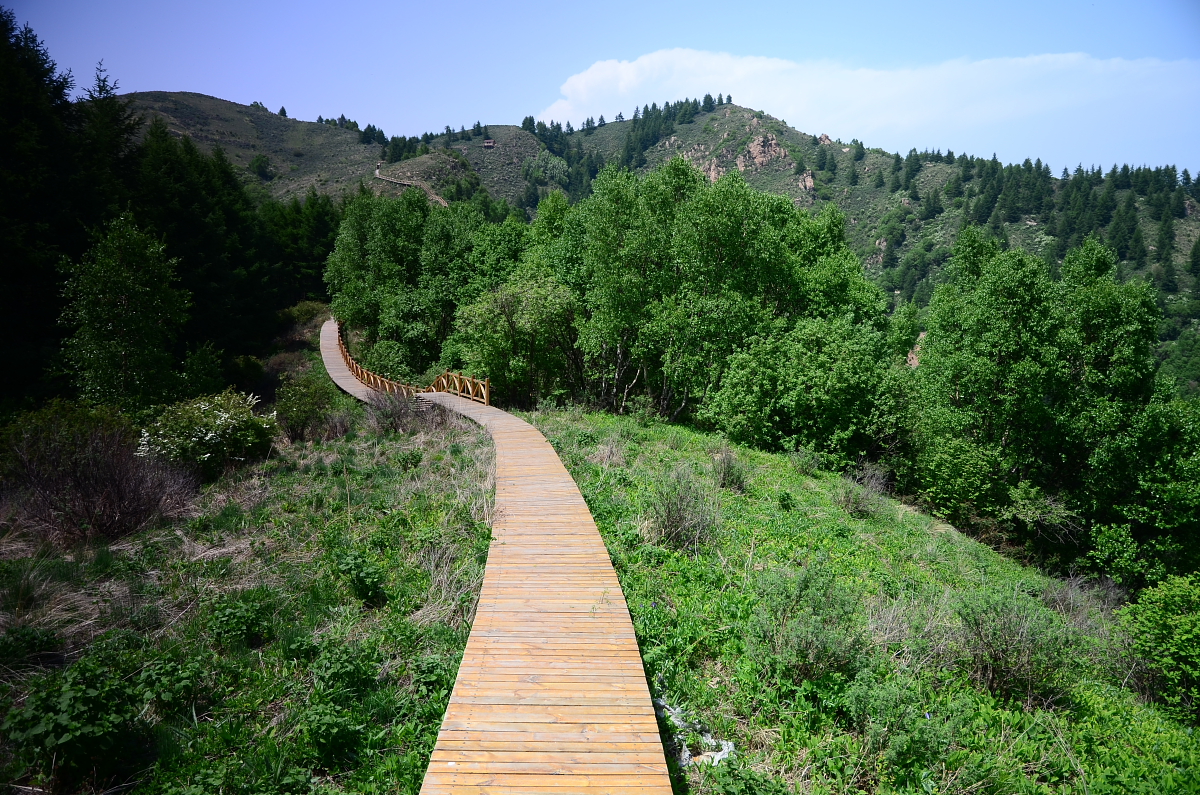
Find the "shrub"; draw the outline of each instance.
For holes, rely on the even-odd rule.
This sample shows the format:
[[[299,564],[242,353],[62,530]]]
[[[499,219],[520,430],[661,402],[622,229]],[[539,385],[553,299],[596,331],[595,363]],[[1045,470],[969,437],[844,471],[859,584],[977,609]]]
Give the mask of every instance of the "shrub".
[[[368,649],[357,643],[338,642],[327,645],[313,665],[314,682],[318,690],[330,696],[339,693],[358,696],[369,690],[375,682],[379,666],[375,657]]]
[[[368,424],[376,434],[382,434],[390,432],[409,433],[434,430],[443,426],[446,421],[445,410],[439,405],[430,403],[414,397],[406,397],[384,393],[373,394],[368,404]]]
[[[881,515],[886,509],[887,505],[884,498],[887,482],[886,472],[876,464],[865,463],[845,474],[833,490],[833,502],[851,515],[858,518],[865,518]]]
[[[334,411],[335,403],[338,396],[336,386],[323,374],[310,370],[288,380],[277,391],[275,407],[277,420],[283,433],[293,442],[316,440],[327,440],[344,435],[349,428],[348,418],[344,414]]]
[[[695,550],[707,539],[718,523],[718,513],[714,498],[708,495],[689,469],[681,466],[673,470],[654,486],[649,507],[649,528],[653,542],[663,542],[675,548]]]
[[[929,714],[930,694],[922,682],[907,672],[885,665],[861,671],[847,689],[843,701],[846,714],[852,727],[858,731],[869,751],[879,755],[899,791],[919,791],[921,776],[937,766],[951,748],[960,714],[970,714],[970,706],[963,703],[961,711],[945,710],[951,713],[945,717]],[[915,789],[900,789],[904,784]]]
[[[141,529],[161,515],[173,514],[184,508],[197,487],[193,477],[178,468],[156,458],[140,455],[136,431],[124,418],[103,409],[93,410],[56,400],[41,410],[20,416],[4,433],[2,457],[3,482],[14,501],[17,519],[43,537],[63,544],[96,538],[114,539]]]
[[[348,711],[337,706],[323,701],[309,704],[298,721],[301,733],[311,744],[318,762],[328,769],[334,767],[340,762],[352,756],[361,742],[364,726],[356,722]]]
[[[256,397],[228,390],[222,393],[176,404],[167,408],[155,423],[143,431],[139,453],[169,459],[194,469],[207,479],[213,479],[232,466],[265,457],[269,451],[276,428],[275,415],[258,416],[252,410],[258,401]]]
[[[795,470],[801,475],[810,476],[814,474],[824,466],[824,461],[822,456],[810,448],[803,446],[799,446],[796,450],[789,454],[789,460]]]
[[[746,482],[745,469],[733,449],[724,445],[713,457],[713,474],[718,486],[740,493],[745,490]]]
[[[1192,723],[1200,722],[1200,576],[1169,577],[1160,584],[1142,591],[1137,603],[1121,609],[1118,613],[1120,624],[1131,638],[1134,650],[1147,664],[1153,680],[1153,690],[1170,711],[1178,717]]]
[[[860,595],[835,577],[821,562],[815,562],[798,570],[764,575],[760,589],[761,597],[748,626],[748,649],[760,662],[790,680],[817,679],[830,674],[854,675],[865,664],[869,643]]]
[[[272,636],[271,617],[271,606],[268,593],[261,587],[230,596],[212,608],[208,623],[209,629],[220,645],[226,648],[236,648],[242,646],[253,648],[260,646]]]
[[[63,671],[50,674],[32,681],[25,701],[9,712],[0,728],[18,757],[34,771],[36,783],[50,783],[55,790],[74,791],[90,779],[98,788],[126,776],[144,763],[149,740],[148,727],[142,718],[144,700],[132,674],[137,664],[129,651],[102,648]]]
[[[1071,631],[1059,616],[1037,600],[1023,592],[984,588],[964,591],[959,594],[955,610],[961,626],[958,648],[960,659],[977,683],[995,695],[1014,698],[1031,705],[1037,700],[1049,703],[1061,696],[1066,672],[1070,669],[1075,644]]]
[[[358,550],[350,550],[343,553],[338,557],[337,568],[340,574],[346,581],[355,597],[371,607],[379,607],[386,604],[388,598],[384,588],[386,581],[386,571],[366,554]]]

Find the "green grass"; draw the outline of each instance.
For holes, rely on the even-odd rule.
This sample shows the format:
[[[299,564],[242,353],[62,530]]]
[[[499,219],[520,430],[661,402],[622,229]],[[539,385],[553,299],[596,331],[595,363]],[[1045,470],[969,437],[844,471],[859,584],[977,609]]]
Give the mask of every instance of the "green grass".
[[[724,444],[719,438],[677,427],[578,411],[552,411],[526,415],[551,441],[578,483],[602,531],[629,603],[653,695],[681,712],[684,725],[662,720],[676,783],[691,792],[1038,792],[1189,792],[1200,786],[1200,744],[1190,730],[1173,722],[1123,684],[1131,662],[1110,616],[1114,599],[1075,583],[1050,579],[903,505],[881,497],[847,500],[848,482],[828,472],[805,475],[789,457],[734,448],[747,480],[743,493],[715,486],[712,461]],[[694,551],[650,542],[649,517],[667,474],[683,468],[719,505],[720,523]],[[735,746],[735,764],[718,770],[675,762],[684,746],[688,757],[716,747],[702,739],[704,731]],[[989,684],[972,625],[1000,644],[992,653],[1016,667]]]
[[[173,132],[189,135],[205,151],[219,145],[235,165],[246,171],[247,178],[275,198],[302,197],[312,187],[320,193],[334,194],[356,190],[360,180],[370,182],[382,147],[359,143],[359,133],[313,122],[280,117],[274,112],[192,92],[139,92],[130,94],[134,109],[147,117],[162,116]],[[248,165],[257,154],[267,155],[277,176],[269,181],[249,177]]]
[[[131,791],[149,793],[418,792],[467,637],[488,548],[492,475],[492,442],[477,426],[452,418],[442,425],[419,425],[404,433],[375,433],[362,408],[346,397],[340,410],[355,414],[350,433],[338,440],[282,446],[264,463],[227,475],[200,495],[192,518],[158,527],[108,546],[60,551],[43,549],[17,529],[4,536],[0,583],[0,619],[21,644],[7,643],[3,687],[9,721],[3,762],[7,781],[42,787],[52,767],[63,792],[136,781]],[[38,750],[37,722],[49,716],[82,732],[56,750]],[[89,701],[71,682],[104,695]],[[52,666],[63,655],[74,662],[65,672]],[[34,642],[61,656],[35,655]],[[13,737],[24,728],[34,739]]]

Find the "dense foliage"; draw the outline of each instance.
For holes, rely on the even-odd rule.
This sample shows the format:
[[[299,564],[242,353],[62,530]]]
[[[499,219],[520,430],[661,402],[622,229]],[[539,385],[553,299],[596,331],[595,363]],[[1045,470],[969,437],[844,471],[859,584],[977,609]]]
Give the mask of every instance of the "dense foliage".
[[[753,190],[734,172],[712,183],[679,158],[643,176],[609,167],[593,183],[591,196],[572,206],[560,192],[543,199],[533,225],[488,224],[465,208],[431,208],[416,191],[396,200],[361,197],[351,206],[327,273],[337,315],[365,331],[365,360],[401,378],[448,366],[491,377],[496,400],[520,407],[569,397],[620,412],[644,411],[721,430],[733,440],[772,449],[806,448],[843,468],[864,457],[879,459],[892,473],[895,486],[941,515],[1063,567],[1082,562],[1133,586],[1194,569],[1195,536],[1200,530],[1200,412],[1156,376],[1155,348],[1161,312],[1145,281],[1120,281],[1118,254],[1091,237],[1069,253],[1056,275],[1042,259],[1005,247],[976,227],[962,233],[926,312],[908,304],[888,317],[886,300],[844,242],[842,217],[832,205],[813,216],[779,197]],[[895,172],[902,184],[921,163],[915,154]],[[903,361],[924,325],[917,366]]]
[[[167,527],[149,526],[109,548],[99,526],[88,544],[64,550],[10,543],[0,571],[4,631],[0,633],[0,682],[5,696],[0,723],[5,781],[47,792],[236,793],[296,793],[316,791],[331,780],[352,792],[418,792],[466,640],[488,543],[491,445],[482,430],[426,410],[390,411],[385,407],[364,412],[345,394],[330,409],[353,412],[353,424],[339,440],[288,445],[269,461],[226,473],[191,504],[186,518]],[[212,416],[211,407],[184,406],[165,430],[172,431]],[[75,457],[99,461],[94,451],[79,445]],[[412,453],[425,451],[420,472],[412,471]],[[74,421],[95,426],[103,419],[86,414]]]

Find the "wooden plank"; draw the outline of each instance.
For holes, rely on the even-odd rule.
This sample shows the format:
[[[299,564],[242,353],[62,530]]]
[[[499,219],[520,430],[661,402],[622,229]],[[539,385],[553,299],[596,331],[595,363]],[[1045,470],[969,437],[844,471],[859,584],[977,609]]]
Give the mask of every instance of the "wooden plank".
[[[481,424],[491,435],[496,447],[496,489],[492,536],[476,616],[421,792],[425,795],[476,793],[541,793],[594,795],[669,794],[671,790],[663,751],[632,621],[610,558],[581,494],[551,445],[530,425],[504,412],[448,393],[425,393],[418,397],[448,407]],[[322,329],[322,352],[331,376],[349,393],[368,400],[372,391],[356,380],[341,358],[334,328],[331,357],[325,357],[326,329]],[[477,389],[455,373],[438,377],[446,388]]]

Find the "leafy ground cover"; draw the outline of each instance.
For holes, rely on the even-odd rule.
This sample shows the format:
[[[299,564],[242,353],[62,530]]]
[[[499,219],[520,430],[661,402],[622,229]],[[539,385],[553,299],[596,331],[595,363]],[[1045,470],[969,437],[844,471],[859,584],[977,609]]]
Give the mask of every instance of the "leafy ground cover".
[[[338,422],[305,425],[292,444],[281,438],[267,461],[225,475],[205,489],[188,515],[110,544],[52,549],[10,524],[0,544],[0,664],[4,780],[37,791],[99,791],[129,783],[133,792],[415,792],[419,789],[468,633],[487,552],[493,471],[491,442],[480,428],[448,414],[395,405],[364,410],[344,395],[324,405],[300,387],[283,391],[300,408],[325,405]]]
[[[1146,699],[1144,672],[1114,614],[1122,595],[1080,582],[1048,578],[881,494],[878,474],[868,467],[846,476],[820,471],[812,454],[777,455],[729,447],[718,437],[626,417],[559,410],[526,415],[553,443],[588,501],[613,558],[632,613],[652,692],[663,708],[662,726],[677,789],[700,793],[869,792],[1117,793],[1194,791],[1200,784],[1200,741]],[[711,768],[696,758],[721,753],[723,741],[734,745],[733,759]]]

